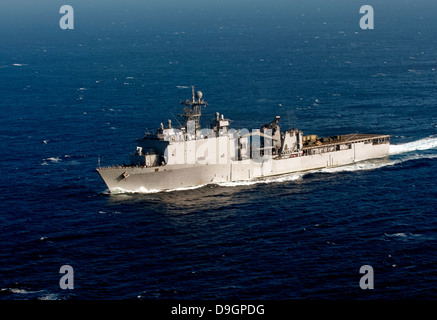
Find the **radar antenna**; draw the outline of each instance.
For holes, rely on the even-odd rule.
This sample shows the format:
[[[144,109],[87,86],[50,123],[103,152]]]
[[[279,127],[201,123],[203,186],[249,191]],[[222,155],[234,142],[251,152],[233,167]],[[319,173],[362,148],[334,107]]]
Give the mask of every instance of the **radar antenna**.
[[[200,129],[200,119],[202,110],[202,106],[206,108],[207,102],[202,99],[203,95],[201,91],[197,91],[195,94],[194,87],[195,86],[191,86],[192,90],[192,100],[188,99],[179,103],[185,105],[184,110],[184,114],[179,116],[184,117],[184,126],[187,127],[187,121],[194,121],[196,130]]]

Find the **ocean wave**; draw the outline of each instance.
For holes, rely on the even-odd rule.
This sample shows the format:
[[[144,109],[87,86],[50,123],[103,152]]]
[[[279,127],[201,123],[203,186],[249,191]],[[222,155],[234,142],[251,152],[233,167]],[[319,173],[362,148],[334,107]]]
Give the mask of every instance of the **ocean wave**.
[[[221,182],[217,183],[217,185],[226,187],[249,186],[259,184],[279,183],[283,182],[296,181],[302,179],[302,177],[307,173],[299,172],[301,173],[296,173],[280,175],[272,177],[267,177],[261,178],[254,180],[249,180],[231,181]]]
[[[421,234],[414,234],[410,232],[397,232],[399,233],[387,234],[389,233],[384,233],[384,236],[388,238],[396,238],[402,240],[409,240],[422,238],[424,236]]]
[[[359,162],[358,162],[342,166],[325,168],[316,170],[312,172],[334,173],[341,172],[349,172],[358,171],[373,170],[388,166],[390,166],[396,164],[395,161],[376,162],[372,162],[372,160],[367,161]]]
[[[151,194],[161,192],[168,192],[181,191],[192,190],[200,188],[205,186],[204,184],[202,185],[195,186],[189,187],[184,187],[169,189],[148,189],[144,187],[141,187],[137,189],[133,190],[129,190],[121,188],[117,188],[113,189],[112,193],[115,194],[123,194],[128,193],[133,194],[137,193],[146,194]]]
[[[20,296],[25,299],[29,299],[46,300],[60,300],[63,298],[57,293],[49,293],[45,290],[27,290],[22,288],[16,287],[12,287],[10,288],[2,288],[1,287],[0,292],[4,295],[10,294],[14,296]]]
[[[50,294],[45,294],[37,298],[39,300],[62,300],[59,294],[53,293],[48,293]]]
[[[4,288],[0,289],[0,292],[6,293],[10,293],[16,295],[29,295],[37,293],[42,291],[39,291],[27,290],[28,288],[25,289],[18,286],[16,287]]]
[[[437,158],[437,154],[429,155],[414,154],[398,159],[393,160],[385,159],[376,159],[363,161],[337,167],[332,167],[320,169],[313,171],[314,172],[332,173],[345,172],[363,171],[370,170],[374,170],[382,168],[396,165],[402,163],[413,160],[428,159],[432,159]]]
[[[389,75],[390,74],[384,73],[375,73],[377,74],[372,74],[371,77],[376,77],[374,78],[379,77],[385,77]]]
[[[202,185],[195,186],[189,187],[185,187],[170,189],[165,190],[165,192],[182,191],[188,190],[192,190],[200,188],[205,186],[204,184]]]
[[[157,193],[162,191],[164,190],[154,189],[148,189],[144,187],[140,187],[139,189],[132,190],[128,190],[123,188],[117,187],[112,190],[112,194],[120,194],[133,193],[131,194],[138,193],[147,193],[145,194],[152,193]]]
[[[42,165],[44,166],[49,164],[50,163],[57,163],[61,161],[62,160],[58,157],[48,157],[50,158],[45,158],[41,164]]]
[[[400,154],[415,151],[420,151],[425,150],[432,149],[437,147],[437,137],[431,136],[422,139],[402,144],[399,144],[395,145],[391,144],[390,147],[389,154],[392,155]]]
[[[10,293],[19,294],[27,294],[32,293],[34,292],[30,291],[24,289],[14,288],[7,288],[6,290],[10,292]]]

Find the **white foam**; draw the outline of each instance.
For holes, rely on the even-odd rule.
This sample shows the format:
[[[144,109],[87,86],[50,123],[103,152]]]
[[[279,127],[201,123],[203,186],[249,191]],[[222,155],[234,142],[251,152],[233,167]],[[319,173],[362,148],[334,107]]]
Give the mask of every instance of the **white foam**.
[[[405,233],[397,233],[393,234],[386,234],[384,235],[388,236],[392,237],[390,236],[397,237],[407,237],[407,234]]]
[[[413,234],[409,232],[403,233],[405,232],[401,232],[401,233],[388,234],[386,233],[384,234],[386,237],[395,238],[407,239],[420,238],[424,235],[420,234]]]
[[[38,297],[38,300],[61,300],[61,299],[58,294],[52,293],[50,294],[46,294],[40,297]]]
[[[128,190],[118,187],[116,189],[115,187],[112,191],[113,194],[134,193],[155,193],[160,192],[163,190],[155,189],[149,189],[142,187],[141,187],[138,189],[132,190]]]
[[[343,166],[320,169],[313,171],[314,172],[334,173],[341,172],[351,172],[356,171],[373,170],[388,166],[389,166],[393,165],[401,161],[392,161],[380,162],[362,161],[364,162],[359,162]]]
[[[390,145],[389,154],[392,155],[400,154],[415,151],[432,149],[437,147],[437,137],[432,136],[418,140],[402,144],[394,145]]]
[[[217,183],[217,185],[226,187],[245,186],[255,185],[256,184],[264,182],[261,180],[241,180],[239,181],[231,181],[221,182]]]
[[[141,193],[146,194],[162,192],[170,192],[179,191],[192,190],[200,188],[206,185],[197,185],[199,186],[185,187],[170,189],[164,189],[166,190],[160,189],[148,189],[144,187],[141,186],[140,188],[132,190],[128,190],[121,188],[118,187],[113,189],[112,192],[113,194],[132,193]]]
[[[50,157],[42,160],[46,161],[57,162],[61,161],[61,159],[57,157]]]
[[[334,173],[341,172],[349,172],[358,171],[373,170],[389,166],[391,166],[411,160],[424,159],[432,159],[437,158],[437,154],[431,155],[425,155],[414,154],[407,156],[400,159],[392,160],[371,160],[353,163],[348,165],[343,166],[326,168],[313,171],[314,172]]]
[[[370,76],[373,77],[385,77],[389,75],[385,73],[377,73]]]
[[[12,293],[17,294],[25,294],[32,293],[31,291],[27,291],[27,290],[15,288],[9,288],[11,289],[7,289]]]
[[[165,190],[165,192],[182,191],[188,190],[192,190],[200,188],[206,185],[204,185],[204,184],[202,185],[195,186],[189,187],[184,187],[171,189]]]
[[[220,186],[227,187],[247,186],[259,184],[264,184],[282,182],[295,181],[301,179],[305,173],[294,173],[292,174],[288,174],[277,176],[271,177],[267,177],[255,180],[245,180],[213,183]],[[171,189],[162,190],[156,189],[149,189],[142,187],[138,189],[132,190],[126,190],[122,188],[116,188],[111,192],[115,194],[124,193],[146,193],[144,194],[163,192],[168,192],[181,191],[192,190],[204,187],[206,184],[199,185],[190,187],[183,187]]]
[[[280,175],[278,176],[261,178],[256,180],[247,180],[233,181],[216,183],[220,186],[230,187],[241,186],[247,186],[259,184],[263,184],[276,183],[294,181],[302,179],[302,177],[306,174],[301,172],[300,173],[296,173]]]

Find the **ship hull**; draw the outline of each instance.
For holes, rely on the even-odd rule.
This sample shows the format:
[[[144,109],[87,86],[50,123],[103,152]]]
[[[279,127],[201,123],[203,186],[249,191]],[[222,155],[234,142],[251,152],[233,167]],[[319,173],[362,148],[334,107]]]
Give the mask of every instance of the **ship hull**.
[[[266,177],[322,168],[341,166],[365,160],[387,157],[389,153],[389,143],[375,144],[362,142],[352,144],[351,149],[341,150],[310,155],[292,155],[288,157],[272,158],[259,160],[248,159],[237,161],[230,160],[227,164],[169,164],[157,167],[121,166],[98,168],[98,172],[106,184],[111,193],[130,192],[153,192],[200,186],[208,184],[233,181],[252,180]]]

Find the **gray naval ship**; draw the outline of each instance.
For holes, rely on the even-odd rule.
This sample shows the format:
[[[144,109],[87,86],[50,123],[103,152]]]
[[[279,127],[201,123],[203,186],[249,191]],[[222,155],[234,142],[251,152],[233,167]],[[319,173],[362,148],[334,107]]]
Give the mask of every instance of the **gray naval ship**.
[[[116,165],[108,167],[98,167],[97,171],[106,184],[111,193],[136,192],[152,192],[200,186],[208,184],[235,181],[260,179],[271,176],[329,167],[341,166],[360,161],[389,156],[390,135],[366,134],[354,133],[321,138],[316,135],[303,135],[302,131],[294,128],[282,131],[279,126],[280,116],[276,116],[271,122],[253,130],[230,128],[230,120],[217,112],[208,129],[200,127],[201,110],[208,104],[203,100],[201,91],[195,92],[192,86],[192,98],[181,102],[184,113],[180,115],[184,121],[179,128],[174,128],[170,119],[165,127],[162,122],[155,133],[146,133],[143,138],[137,140],[137,147],[131,155],[129,165]]]

